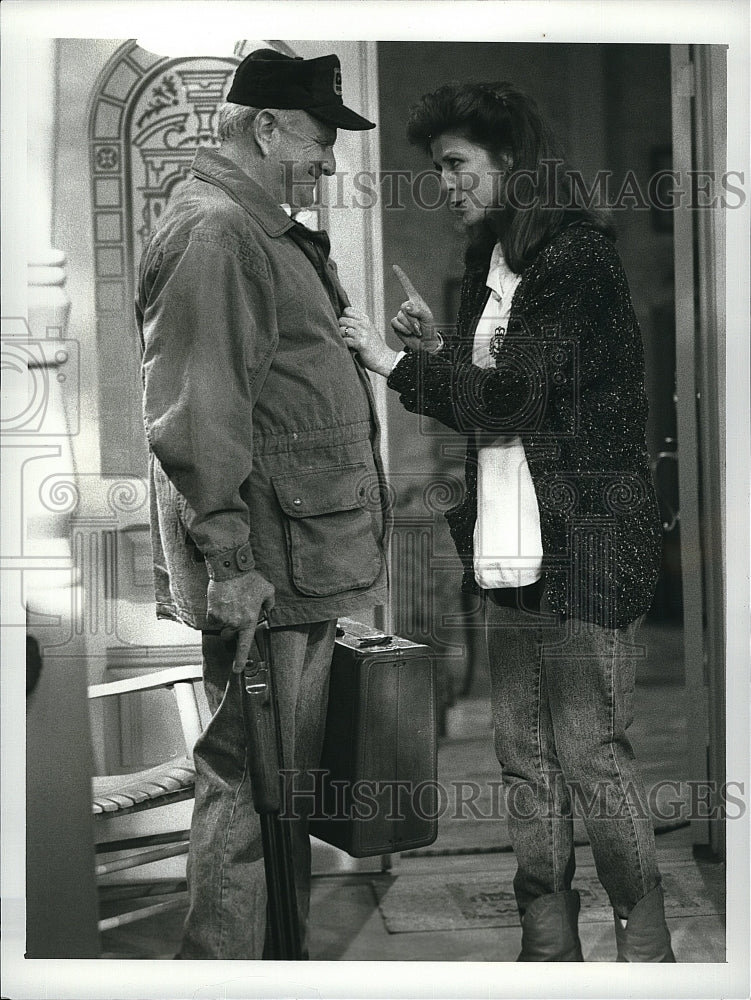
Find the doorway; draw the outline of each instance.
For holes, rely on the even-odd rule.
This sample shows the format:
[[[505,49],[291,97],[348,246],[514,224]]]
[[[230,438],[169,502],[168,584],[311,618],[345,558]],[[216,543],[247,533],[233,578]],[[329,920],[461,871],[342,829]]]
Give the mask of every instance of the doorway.
[[[672,719],[671,759],[680,760],[684,779],[720,787],[724,779],[724,659],[723,598],[722,473],[720,458],[724,446],[723,329],[724,232],[720,213],[691,213],[649,187],[655,176],[704,169],[723,170],[726,105],[724,51],[718,47],[615,44],[378,43],[379,114],[385,313],[392,316],[403,296],[390,267],[399,262],[442,323],[454,323],[462,271],[462,247],[443,211],[431,209],[424,180],[420,205],[404,180],[401,197],[394,197],[395,180],[409,172],[413,182],[432,166],[404,137],[409,108],[424,94],[448,81],[508,79],[535,98],[562,141],[570,163],[590,180],[602,171],[608,176],[621,255],[643,336],[650,413],[647,438],[663,523],[663,561],[656,593],[641,636],[647,652],[637,675],[642,686],[663,686],[664,714]],[[464,444],[428,421],[416,422],[393,397],[387,403],[391,479],[397,499],[393,555],[394,629],[409,638],[429,642],[436,648],[450,704],[487,696],[487,674],[478,620],[469,604],[457,611],[459,569],[441,512],[461,485]],[[717,858],[725,857],[723,823],[688,817],[693,848]],[[672,709],[677,694],[683,711],[678,722]],[[445,497],[428,489],[437,480]]]

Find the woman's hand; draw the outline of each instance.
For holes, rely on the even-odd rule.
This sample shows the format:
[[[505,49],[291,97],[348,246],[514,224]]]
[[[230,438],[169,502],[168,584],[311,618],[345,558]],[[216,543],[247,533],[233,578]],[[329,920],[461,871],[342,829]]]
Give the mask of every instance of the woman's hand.
[[[338,320],[343,339],[349,348],[358,353],[364,366],[369,370],[388,377],[399,353],[388,347],[382,334],[375,329],[369,317],[365,313],[348,306]]]
[[[423,350],[433,353],[442,347],[443,340],[437,330],[433,315],[426,302],[414,287],[404,271],[397,265],[391,265],[408,298],[400,307],[399,312],[391,321],[392,328],[406,346],[415,351]]]

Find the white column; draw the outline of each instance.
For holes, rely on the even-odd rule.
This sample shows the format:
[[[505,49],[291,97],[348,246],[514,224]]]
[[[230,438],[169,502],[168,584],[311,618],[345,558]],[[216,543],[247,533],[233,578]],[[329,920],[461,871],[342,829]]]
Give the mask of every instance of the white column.
[[[332,256],[336,261],[340,278],[353,306],[364,310],[379,329],[386,331],[384,304],[382,207],[380,198],[358,193],[354,179],[361,173],[361,182],[369,190],[379,191],[380,164],[380,133],[377,129],[355,131],[339,130],[335,150],[337,162],[336,176],[325,180],[322,188],[324,208],[321,219],[331,238]],[[329,52],[337,52],[342,69],[344,103],[369,120],[377,123],[379,119],[377,50],[375,41],[338,41],[334,42],[307,42],[304,52],[300,43],[295,43],[300,55],[307,58]],[[371,378],[381,430],[380,450],[387,475],[389,471],[386,382],[381,376],[372,374]],[[388,631],[391,627],[391,609],[387,605],[373,622],[366,615],[363,619]]]
[[[339,130],[336,148],[338,178],[331,178],[326,184],[326,203],[329,207],[325,223],[331,238],[332,254],[336,260],[342,282],[354,305],[365,310],[379,328],[385,330],[383,266],[382,207],[380,201],[358,193],[354,185],[354,177],[362,171],[373,179],[366,185],[377,190],[381,164],[378,128],[372,130],[354,131]],[[377,123],[379,117],[378,96],[378,69],[376,43],[369,41],[336,41],[328,51],[335,51],[341,61],[345,103],[367,119]],[[386,421],[386,387],[383,378],[374,375],[373,382],[383,431],[382,454],[388,471]]]
[[[35,444],[57,447],[58,454],[54,461],[37,462],[33,472],[27,465],[23,488],[26,525],[24,555],[42,560],[47,556],[70,559],[69,520],[45,506],[40,493],[41,482],[52,474],[72,476],[74,469],[70,442],[71,416],[75,423],[79,404],[77,378],[78,359],[77,344],[66,343],[66,335],[71,303],[65,289],[65,254],[52,246],[55,130],[55,40],[44,38],[28,38],[27,158],[27,192],[25,201],[28,207],[27,280],[28,289],[29,373],[37,390],[45,394],[43,420],[29,428]],[[70,592],[71,574],[27,573],[26,603],[31,613],[59,613],[71,604]]]
[[[22,291],[13,298],[11,317],[3,326],[3,368],[11,373],[15,391],[3,413],[4,492],[15,500],[4,508],[4,528],[11,546],[3,548],[4,586],[8,615],[3,618],[4,630],[31,635],[39,644],[43,664],[38,684],[26,698],[26,926],[25,947],[28,957],[97,957],[98,949],[90,777],[91,759],[87,697],[87,649],[72,628],[72,604],[78,592],[71,556],[69,515],[46,502],[43,486],[52,476],[73,479],[70,414],[78,414],[77,344],[65,338],[70,306],[65,289],[64,254],[51,246],[56,106],[54,40],[16,38],[12,51],[15,73],[3,66],[13,90],[12,100],[4,105],[4,130],[13,137],[13,235],[5,234],[4,252],[12,246],[15,279],[19,263],[27,266],[25,303]],[[14,694],[22,681],[23,659],[14,673]],[[23,707],[13,727],[23,725]]]

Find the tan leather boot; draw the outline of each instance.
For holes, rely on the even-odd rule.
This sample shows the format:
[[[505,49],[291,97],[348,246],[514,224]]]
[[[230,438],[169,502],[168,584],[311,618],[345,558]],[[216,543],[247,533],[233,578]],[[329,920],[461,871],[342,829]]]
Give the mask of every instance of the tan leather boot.
[[[530,904],[522,918],[522,949],[516,961],[562,961],[579,962],[583,960],[577,925],[580,903],[579,893],[575,889],[539,897]]]
[[[671,940],[664,913],[664,900],[662,886],[658,885],[640,900],[629,914],[625,927],[618,916],[614,914],[617,951],[617,962],[660,962],[665,963],[676,962],[671,946]]]

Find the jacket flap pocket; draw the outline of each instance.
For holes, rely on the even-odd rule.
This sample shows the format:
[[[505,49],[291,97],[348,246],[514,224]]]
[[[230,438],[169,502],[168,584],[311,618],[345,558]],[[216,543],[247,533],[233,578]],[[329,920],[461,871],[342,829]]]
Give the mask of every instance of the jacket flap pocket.
[[[373,474],[363,462],[352,465],[302,471],[271,477],[280,506],[289,517],[298,518],[327,514],[366,506],[368,490]]]

